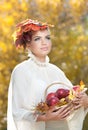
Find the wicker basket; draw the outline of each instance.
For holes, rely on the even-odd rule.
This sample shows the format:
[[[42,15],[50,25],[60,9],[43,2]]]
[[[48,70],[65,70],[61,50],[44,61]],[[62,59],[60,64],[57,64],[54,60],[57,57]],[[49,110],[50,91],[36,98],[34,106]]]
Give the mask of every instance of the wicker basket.
[[[70,89],[69,94],[69,95],[63,99],[69,100],[64,103],[65,102],[61,99],[60,101],[62,102],[59,102],[56,106],[56,110],[62,108],[60,107],[64,107],[70,105],[74,105],[73,102],[74,97],[75,99],[76,94],[80,93],[78,92],[83,92],[87,91],[87,88],[85,88],[85,85],[81,80],[80,85],[78,85],[79,87],[79,91],[75,92],[72,86],[69,85],[61,82],[55,82],[47,86],[44,93],[44,101],[42,101],[39,103],[38,104],[35,109],[36,112],[38,113],[45,114],[50,108],[47,104],[46,100],[47,94],[47,92],[49,88],[54,86],[55,85],[63,85],[67,87],[68,89],[69,91]],[[81,86],[83,86],[83,89],[80,89]],[[64,88],[64,89],[66,88],[62,87],[60,88]],[[59,89],[58,87],[57,89]]]
[[[48,106],[46,102],[46,100],[47,92],[49,88],[54,86],[55,85],[59,85],[57,84],[62,85],[63,85],[67,87],[68,89],[69,87],[69,90],[73,91],[72,86],[68,85],[64,83],[59,82],[55,82],[51,84],[46,87],[44,94],[44,101],[45,102],[41,101],[36,108],[36,111],[39,113],[43,113],[41,114],[47,113],[45,112],[51,108],[51,107]],[[59,105],[56,105],[56,109],[58,109],[65,106],[69,104],[70,106],[71,102],[71,100],[69,103],[65,102],[63,103],[59,103]],[[62,88],[62,87],[61,86],[61,88]]]

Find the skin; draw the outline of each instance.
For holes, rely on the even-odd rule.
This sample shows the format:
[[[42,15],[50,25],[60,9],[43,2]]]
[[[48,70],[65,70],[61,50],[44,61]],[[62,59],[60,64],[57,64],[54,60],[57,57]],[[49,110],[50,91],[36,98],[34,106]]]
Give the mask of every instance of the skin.
[[[85,107],[83,108],[88,108],[88,95],[85,93],[80,93],[80,95],[79,93],[73,101],[74,105],[75,103],[74,109],[77,109],[83,106]]]
[[[52,45],[50,35],[50,31],[46,29],[47,30],[38,31],[33,34],[32,39],[28,45],[27,43],[27,47],[29,48],[39,61],[44,62],[45,62],[46,55],[49,54],[49,53],[51,50]]]
[[[71,106],[67,106],[60,108],[55,112],[53,111],[56,110],[56,109],[57,108],[53,107],[49,110],[47,111],[45,115],[40,115],[38,116],[37,121],[53,121],[51,120],[55,121],[60,120],[65,120],[67,117],[68,116],[70,115],[72,111],[71,112],[72,106],[70,105]]]
[[[39,61],[44,62],[47,55],[51,50],[52,45],[50,36],[50,32],[47,28],[46,30],[37,31],[37,32],[33,34],[32,39],[28,45],[27,43],[27,48],[31,50],[32,52],[36,57]],[[52,112],[57,109],[55,107],[52,107],[50,110],[49,109],[45,115],[39,115],[37,119],[37,121],[42,121],[57,120],[62,120],[66,118],[71,112],[71,110],[72,106],[68,106],[70,105],[67,106],[59,109],[55,112]]]

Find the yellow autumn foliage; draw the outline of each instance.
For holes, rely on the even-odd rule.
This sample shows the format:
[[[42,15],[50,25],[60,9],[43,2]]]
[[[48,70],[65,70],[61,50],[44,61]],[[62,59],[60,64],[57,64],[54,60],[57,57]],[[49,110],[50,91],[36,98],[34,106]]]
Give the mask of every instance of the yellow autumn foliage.
[[[0,51],[3,51],[5,53],[7,50],[7,48],[4,42],[0,42]],[[2,68],[1,66],[0,68]]]
[[[85,85],[88,81],[88,14],[88,9],[87,4],[88,6],[88,0],[69,0],[68,2],[64,0],[65,1],[59,0],[8,0],[1,0],[0,3],[0,114],[1,112],[0,121],[0,130],[5,130],[6,128],[6,120],[3,120],[6,118],[7,98],[9,82],[11,74],[12,71],[15,66],[16,65],[27,58],[27,54],[23,51],[23,49],[19,50],[15,48],[13,44],[13,40],[12,35],[15,30],[15,28],[16,24],[27,18],[35,19],[39,19],[41,21],[47,22],[55,25],[54,29],[51,30],[53,46],[52,51],[50,55],[51,62],[55,63],[58,66],[63,70],[71,81],[75,84],[76,84],[82,79],[85,83]],[[84,129],[88,129],[88,124],[85,124]]]

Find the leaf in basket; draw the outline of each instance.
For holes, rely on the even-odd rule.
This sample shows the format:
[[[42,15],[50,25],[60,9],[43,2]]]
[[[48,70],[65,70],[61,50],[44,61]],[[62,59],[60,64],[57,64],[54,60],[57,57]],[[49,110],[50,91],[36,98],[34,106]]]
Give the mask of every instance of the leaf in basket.
[[[85,86],[84,82],[81,80],[80,83],[80,90],[83,90]]]
[[[76,94],[84,90],[85,85],[83,81],[82,82],[81,80],[79,85],[75,85],[73,88],[73,89]]]
[[[48,110],[49,110],[49,105],[48,107],[47,103],[43,102],[42,102],[38,103],[38,105],[36,107],[36,111],[44,113],[45,112]]]
[[[68,96],[68,98],[69,100],[73,100],[75,97],[75,95],[71,89],[70,92]]]
[[[63,98],[61,99],[59,105],[60,103],[60,106],[67,104],[67,102],[65,98]]]

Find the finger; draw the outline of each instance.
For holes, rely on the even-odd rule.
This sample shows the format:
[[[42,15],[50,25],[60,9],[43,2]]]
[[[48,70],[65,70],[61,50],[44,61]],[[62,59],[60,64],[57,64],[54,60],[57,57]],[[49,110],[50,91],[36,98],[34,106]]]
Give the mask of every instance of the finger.
[[[73,104],[78,104],[80,101],[81,100],[77,98],[73,100]]]
[[[70,107],[67,106],[62,106],[57,108],[53,111],[57,112],[61,112]]]
[[[65,113],[62,113],[61,118],[62,116],[61,120],[66,119],[72,112],[73,114],[74,108],[73,106],[73,108]]]
[[[74,110],[78,109],[83,105],[80,104],[75,106],[74,105]]]
[[[51,106],[49,110],[50,113],[55,111],[56,109],[56,107],[55,106]]]
[[[86,93],[82,91],[82,92],[79,93],[77,97],[80,98],[83,96],[86,96]]]
[[[68,108],[63,108],[58,111],[58,116],[61,112],[61,115],[65,115],[69,113],[71,109],[70,107],[66,107]]]
[[[74,109],[73,108],[73,104],[72,106],[71,104],[72,108],[67,106],[66,107],[62,107],[62,108],[58,110],[60,111],[57,111],[56,115],[58,116],[56,116],[58,120],[63,120],[64,119],[71,114]]]
[[[68,104],[66,107],[65,106],[63,110],[68,110],[72,108],[73,108],[73,104],[72,103]]]
[[[79,104],[80,100],[75,100],[77,101],[73,101],[73,104]]]
[[[70,111],[67,112],[63,114],[61,114],[61,119],[60,120],[66,119],[66,116],[67,118],[70,114]]]

